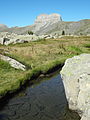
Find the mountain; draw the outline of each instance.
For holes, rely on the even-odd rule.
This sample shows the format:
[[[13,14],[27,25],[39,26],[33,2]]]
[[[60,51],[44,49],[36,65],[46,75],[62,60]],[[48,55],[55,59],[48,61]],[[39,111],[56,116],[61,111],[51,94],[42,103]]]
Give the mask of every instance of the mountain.
[[[19,34],[26,34],[29,32],[27,31],[32,31],[36,34],[38,35],[47,34],[56,34],[56,33],[61,35],[62,33],[62,31],[64,31],[66,35],[86,35],[90,34],[90,19],[86,19],[75,22],[68,22],[62,21],[62,19],[61,15],[57,14],[52,14],[50,15],[46,14],[42,14],[38,16],[37,17],[33,25],[22,27],[15,27],[9,28],[5,25],[0,24],[0,32],[9,32]]]
[[[36,31],[40,34],[46,33],[47,34],[51,34],[55,33],[62,34],[62,31],[65,31],[65,34],[68,35],[72,34],[73,35],[86,35],[90,34],[90,19],[86,19],[88,20],[81,20],[77,22],[63,22],[65,21],[54,23],[56,24],[51,25],[44,29],[44,28],[38,31]]]
[[[5,25],[3,24],[0,24],[0,31],[4,31],[5,30],[9,28]]]

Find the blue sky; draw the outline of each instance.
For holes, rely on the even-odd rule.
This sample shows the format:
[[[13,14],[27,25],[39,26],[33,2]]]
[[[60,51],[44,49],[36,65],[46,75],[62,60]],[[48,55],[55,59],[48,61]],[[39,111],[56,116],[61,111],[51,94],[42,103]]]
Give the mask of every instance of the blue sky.
[[[90,0],[0,0],[0,24],[5,24],[10,27],[13,26],[24,26],[33,24],[36,17],[37,16],[40,14],[44,13],[49,14],[53,13],[57,13],[61,14],[63,20],[66,21],[77,21],[83,19],[90,19]]]

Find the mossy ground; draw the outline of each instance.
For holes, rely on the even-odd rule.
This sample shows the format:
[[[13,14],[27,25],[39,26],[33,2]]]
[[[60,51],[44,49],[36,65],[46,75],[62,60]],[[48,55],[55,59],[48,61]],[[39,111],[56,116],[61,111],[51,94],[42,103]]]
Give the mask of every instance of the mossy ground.
[[[68,37],[65,37],[58,39],[39,40],[35,42],[26,43],[13,45],[5,46],[0,45],[0,53],[3,54],[7,55],[19,61],[27,66],[27,71],[15,70],[17,69],[12,68],[9,64],[5,62],[0,60],[0,95],[4,95],[8,92],[14,91],[20,87],[20,85],[24,84],[25,81],[29,79],[30,80],[36,76],[38,76],[41,74],[46,74],[51,72],[52,68],[56,69],[54,68],[57,66],[59,66],[63,64],[66,59],[71,57],[75,55],[78,55],[82,53],[90,53],[90,37],[88,36],[76,37],[72,37],[66,36]]]

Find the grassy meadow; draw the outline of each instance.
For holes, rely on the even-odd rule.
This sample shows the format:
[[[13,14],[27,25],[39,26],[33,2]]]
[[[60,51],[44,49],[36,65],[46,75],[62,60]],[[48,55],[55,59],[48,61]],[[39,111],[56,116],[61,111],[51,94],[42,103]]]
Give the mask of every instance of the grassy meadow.
[[[21,85],[25,83],[26,80],[30,80],[40,75],[40,74],[44,74],[44,75],[48,74],[52,71],[54,71],[57,66],[61,67],[64,63],[66,59],[76,55],[78,55],[82,53],[90,53],[90,37],[88,36],[72,37],[74,36],[67,36],[57,39],[48,39],[46,40],[44,39],[28,43],[17,44],[13,45],[12,44],[7,46],[0,45],[0,54],[3,54],[11,57],[17,60],[27,66],[27,70],[25,71],[17,70],[11,67],[8,63],[1,60],[0,61],[0,96],[2,96],[9,92],[12,92],[18,89]]]

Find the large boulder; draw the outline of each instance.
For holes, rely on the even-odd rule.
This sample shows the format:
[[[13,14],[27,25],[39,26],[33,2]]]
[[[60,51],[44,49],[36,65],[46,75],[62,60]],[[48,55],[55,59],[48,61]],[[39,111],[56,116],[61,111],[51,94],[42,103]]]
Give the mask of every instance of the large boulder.
[[[1,55],[0,53],[0,59],[5,61],[9,63],[12,67],[16,69],[20,69],[24,71],[26,70],[26,66],[16,60],[11,58],[7,56]]]
[[[75,110],[78,112],[81,117],[81,120],[90,120],[90,54],[82,54],[78,56],[75,56],[72,58],[66,60],[65,64],[60,73],[61,73],[61,76],[64,84],[66,95],[68,101],[69,107],[70,109]]]
[[[6,32],[0,32],[0,44],[5,44],[6,45],[10,43],[11,43],[10,40],[16,38],[17,36],[17,34]]]

